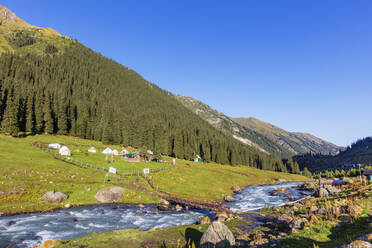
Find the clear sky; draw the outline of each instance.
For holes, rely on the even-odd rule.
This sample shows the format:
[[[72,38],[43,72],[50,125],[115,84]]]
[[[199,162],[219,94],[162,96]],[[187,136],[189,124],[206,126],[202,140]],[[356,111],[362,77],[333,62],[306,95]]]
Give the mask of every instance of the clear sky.
[[[66,0],[62,1],[38,0],[6,0],[1,2],[23,19],[33,25],[52,28],[64,35],[77,39],[85,45],[137,71],[148,80],[171,92],[191,96],[230,116],[237,117],[253,116],[290,131],[308,132],[339,145],[347,145],[359,138],[372,136],[372,1],[368,0],[313,0],[309,1],[291,0],[244,0],[240,1],[204,0],[166,0],[98,1]]]

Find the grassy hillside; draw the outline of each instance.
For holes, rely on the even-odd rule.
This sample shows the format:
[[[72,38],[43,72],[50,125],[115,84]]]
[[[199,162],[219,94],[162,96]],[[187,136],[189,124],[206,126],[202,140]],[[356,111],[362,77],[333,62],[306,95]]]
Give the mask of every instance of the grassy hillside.
[[[73,40],[67,37],[61,35],[54,30],[49,28],[40,28],[29,24],[25,22],[4,6],[0,5],[0,53],[7,52],[35,53],[40,54],[45,54],[49,52],[58,53],[66,49]],[[56,48],[56,50],[47,50],[48,45]]]
[[[307,133],[293,132],[289,132],[277,127],[273,125],[251,117],[252,118],[233,118],[233,120],[250,129],[266,137],[277,144],[281,146],[293,155],[296,154],[300,154],[311,153],[318,154],[318,153],[327,155],[331,154],[333,155],[337,154],[342,147],[340,147],[331,143],[318,138],[312,135]]]
[[[349,147],[345,150],[334,156],[328,155],[319,155],[309,154],[301,155],[293,157],[294,160],[298,162],[299,166],[302,168],[306,167],[310,170],[315,171],[320,171],[328,169],[336,169],[341,168],[345,165],[347,166],[351,164],[363,164],[372,165],[372,137],[368,137],[358,141],[354,143]]]
[[[25,138],[13,138],[8,136],[0,135],[0,190],[6,193],[0,195],[0,212],[9,214],[23,212],[46,210],[62,207],[66,202],[74,205],[89,204],[95,204],[100,203],[93,197],[99,189],[115,185],[125,187],[125,195],[119,202],[132,203],[138,202],[149,203],[155,203],[159,199],[149,194],[153,190],[142,177],[127,177],[123,179],[110,175],[110,182],[104,183],[105,172],[93,169],[85,169],[57,160],[49,153],[30,145],[30,142],[38,141],[49,142],[62,142],[72,148],[72,158],[77,160],[83,157],[88,157],[90,163],[104,167],[108,166],[101,156],[89,154],[85,152],[86,147],[95,146],[100,149],[106,147],[100,142],[66,136],[36,135]],[[232,167],[215,164],[190,162],[177,159],[178,167],[167,170],[154,174],[150,174],[153,178],[153,184],[158,186],[159,191],[165,191],[174,195],[194,199],[212,200],[222,199],[224,195],[231,194],[231,186],[238,184],[242,186],[265,183],[271,183],[280,178],[303,181],[305,177],[289,174],[265,171],[243,166]],[[37,201],[43,194],[51,190],[59,191],[69,195],[68,199],[62,203],[49,203]],[[163,166],[162,164],[146,163],[133,163],[122,161],[118,161],[110,165],[126,171],[137,171],[144,167]],[[10,194],[9,191],[17,191],[19,194]]]

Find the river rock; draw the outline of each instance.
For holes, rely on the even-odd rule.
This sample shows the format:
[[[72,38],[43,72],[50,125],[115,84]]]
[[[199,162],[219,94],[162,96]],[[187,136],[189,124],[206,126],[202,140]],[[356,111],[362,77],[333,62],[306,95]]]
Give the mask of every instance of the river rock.
[[[183,207],[177,204],[175,207],[175,209],[178,213],[179,212],[183,210]]]
[[[310,213],[315,213],[318,209],[319,208],[315,205],[312,205],[310,208]]]
[[[353,182],[353,180],[349,178],[345,177],[342,178],[342,183],[345,184],[352,184]]]
[[[231,231],[230,231],[226,225],[219,221],[214,221],[203,234],[200,241],[200,248],[214,248],[231,247],[235,245],[235,240],[234,236]]]
[[[242,190],[241,189],[238,185],[234,185],[236,186],[231,187],[232,192],[235,194],[241,193]]]
[[[217,221],[221,221],[221,222],[225,221],[228,217],[228,215],[225,211],[221,211],[216,213],[216,217]]]
[[[124,189],[120,187],[110,187],[112,188],[107,188],[99,190],[96,194],[95,197],[97,200],[103,203],[109,203],[116,202],[122,198],[124,193]]]
[[[366,241],[359,240],[355,240],[357,241],[354,241],[348,244],[343,245],[339,248],[371,248],[372,246],[372,244]]]
[[[141,208],[145,208],[145,205],[143,204],[138,204],[138,207]]]
[[[60,192],[51,191],[47,191],[41,198],[38,199],[42,201],[47,201],[51,203],[57,202],[61,202],[67,199],[69,197],[65,194]]]
[[[72,205],[70,204],[65,204],[64,207],[66,209],[68,209],[72,207]]]
[[[293,233],[304,228],[307,223],[308,225],[308,220],[305,218],[294,218],[289,224],[288,226],[290,230],[291,233]]]
[[[158,209],[162,211],[166,211],[169,210],[170,204],[167,200],[163,199],[161,199],[157,206]]]
[[[299,186],[298,188],[302,190],[313,191],[316,187],[314,182],[305,182],[305,183]]]
[[[234,202],[235,200],[232,196],[228,195],[229,196],[225,196],[224,200],[227,202]]]
[[[322,188],[318,190],[317,191],[315,194],[316,196],[321,197],[328,197],[329,194],[327,190],[323,188]]]
[[[331,185],[324,185],[324,187],[328,192],[330,195],[334,195],[340,192],[340,190],[335,187]]]

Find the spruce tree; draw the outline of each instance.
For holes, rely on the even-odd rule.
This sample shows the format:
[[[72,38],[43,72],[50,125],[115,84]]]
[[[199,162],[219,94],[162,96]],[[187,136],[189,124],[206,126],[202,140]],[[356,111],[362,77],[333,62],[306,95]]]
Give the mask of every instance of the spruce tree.
[[[45,100],[43,108],[44,119],[45,127],[44,132],[47,134],[53,134],[54,130],[54,123],[52,115],[51,104],[50,97],[48,93],[47,93],[45,97]]]
[[[26,131],[32,133],[36,132],[35,131],[35,119],[34,104],[33,95],[31,94],[29,94],[29,96],[27,100],[26,113]]]
[[[13,96],[13,92],[10,92],[7,97],[6,106],[3,119],[2,122],[2,129],[7,133],[13,136],[18,136],[19,129],[17,115],[18,117],[17,109],[18,111],[18,106],[15,101]]]

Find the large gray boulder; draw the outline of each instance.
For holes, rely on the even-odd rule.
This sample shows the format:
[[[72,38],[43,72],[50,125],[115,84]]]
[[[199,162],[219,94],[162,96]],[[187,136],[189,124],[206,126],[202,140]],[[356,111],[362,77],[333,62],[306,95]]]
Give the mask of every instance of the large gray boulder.
[[[217,221],[214,221],[203,234],[200,241],[200,248],[214,248],[231,247],[235,245],[235,240],[234,236],[227,226],[221,222]]]
[[[67,199],[69,197],[66,194],[59,192],[50,191],[46,193],[41,197],[38,199],[41,201],[47,201],[51,203],[57,202],[61,202]]]
[[[95,197],[97,200],[103,203],[111,203],[116,202],[122,198],[124,193],[124,189],[120,187],[110,187],[112,188],[107,188],[99,190],[96,194]]]
[[[325,188],[320,188],[316,193],[315,195],[319,197],[328,197],[329,193],[328,192]]]
[[[338,189],[335,187],[331,185],[324,185],[324,187],[328,192],[330,195],[334,195],[340,192],[340,189]]]

